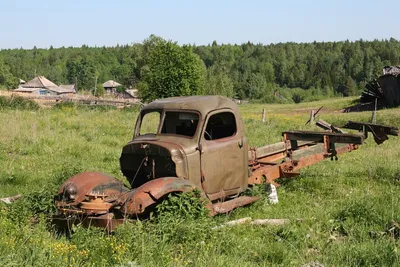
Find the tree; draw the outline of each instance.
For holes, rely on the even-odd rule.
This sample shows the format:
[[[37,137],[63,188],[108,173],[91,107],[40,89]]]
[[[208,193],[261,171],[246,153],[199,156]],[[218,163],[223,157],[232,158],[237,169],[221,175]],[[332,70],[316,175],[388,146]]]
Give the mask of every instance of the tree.
[[[234,95],[233,87],[233,83],[229,76],[223,68],[217,64],[209,68],[207,71],[206,81],[204,90],[204,94],[209,95],[221,95],[229,97],[233,97]]]
[[[17,79],[11,74],[10,70],[7,65],[4,64],[4,62],[0,61],[0,89],[3,87],[7,89],[11,89],[17,86]]]
[[[67,71],[67,78],[70,83],[74,83],[76,79],[80,88],[89,89],[93,88],[96,76],[97,76],[93,61],[91,59],[83,58],[79,58],[68,60],[66,65]]]
[[[349,76],[348,76],[346,85],[345,87],[344,96],[353,96],[357,94],[357,90],[358,91],[356,82]]]
[[[93,93],[94,96],[101,97],[105,95],[105,90],[103,86],[101,85],[103,84],[98,84],[96,85],[96,89]]]
[[[192,51],[192,47],[187,45],[179,46],[176,42],[168,41],[158,38],[149,50],[146,61],[147,65],[143,70],[143,74],[142,81],[139,88],[142,98],[147,101],[166,97],[179,96],[194,95],[203,93],[205,73],[205,66],[201,59]]]

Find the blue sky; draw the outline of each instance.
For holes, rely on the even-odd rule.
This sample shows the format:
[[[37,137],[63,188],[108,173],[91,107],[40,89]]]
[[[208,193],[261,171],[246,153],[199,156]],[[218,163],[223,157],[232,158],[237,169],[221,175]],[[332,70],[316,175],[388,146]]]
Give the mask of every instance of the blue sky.
[[[66,0],[62,1],[52,0],[1,0],[0,5],[0,48],[22,48],[43,47],[80,46],[84,44],[91,46],[113,46],[117,44],[129,44],[142,41],[152,34],[183,43],[202,45],[212,43],[213,39],[220,43],[241,43],[249,41],[256,43],[299,42],[357,40],[361,38],[366,40],[395,38],[400,40],[400,1],[393,1],[386,3],[379,1],[361,0],[305,0],[301,1],[289,0],[274,1],[264,0],[231,1],[221,0],[184,1],[179,0],[159,1],[144,0],[140,1],[128,0]]]

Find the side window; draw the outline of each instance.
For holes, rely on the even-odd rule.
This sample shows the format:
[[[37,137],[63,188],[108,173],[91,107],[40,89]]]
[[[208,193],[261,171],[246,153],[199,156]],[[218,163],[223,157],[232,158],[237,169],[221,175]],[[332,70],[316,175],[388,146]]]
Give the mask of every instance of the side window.
[[[215,114],[210,117],[207,124],[206,129],[204,133],[204,138],[207,140],[215,140],[224,138],[229,137],[235,135],[237,129],[236,128],[236,123],[234,114],[230,112],[220,112],[222,113]]]

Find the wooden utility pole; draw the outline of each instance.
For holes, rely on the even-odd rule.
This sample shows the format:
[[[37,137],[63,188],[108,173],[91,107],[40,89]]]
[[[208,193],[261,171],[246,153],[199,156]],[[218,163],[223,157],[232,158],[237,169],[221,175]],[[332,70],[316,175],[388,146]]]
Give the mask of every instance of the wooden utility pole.
[[[95,83],[94,92],[94,96],[96,96],[97,84],[97,76],[95,76]]]

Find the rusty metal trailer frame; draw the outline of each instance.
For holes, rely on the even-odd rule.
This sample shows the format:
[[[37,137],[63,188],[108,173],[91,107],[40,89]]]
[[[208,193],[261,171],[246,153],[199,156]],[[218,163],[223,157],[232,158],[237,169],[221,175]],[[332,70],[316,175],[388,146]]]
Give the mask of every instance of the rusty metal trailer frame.
[[[300,174],[298,171],[303,168],[316,163],[326,158],[337,159],[337,155],[355,150],[364,140],[363,136],[351,134],[344,134],[317,132],[295,131],[283,132],[283,142],[272,145],[271,147],[280,147],[281,149],[262,155],[256,155],[267,148],[252,151],[252,158],[249,165],[252,174],[247,181],[249,185],[269,183],[280,186],[275,180],[281,178],[291,178]],[[283,162],[278,163],[279,160],[283,160]]]
[[[327,158],[338,160],[338,155],[358,149],[368,136],[368,132],[372,133],[376,143],[380,144],[389,138],[387,135],[399,136],[399,129],[395,127],[385,126],[376,124],[348,121],[342,128],[358,130],[359,134],[351,134],[345,133],[342,129],[335,127],[324,121],[319,121],[315,124],[327,131],[325,132],[297,131],[287,131],[282,133],[283,137],[283,141],[275,144],[266,146],[256,149],[252,149],[249,153],[249,168],[252,170],[248,180],[249,185],[268,183],[272,183],[276,186],[281,186],[275,180],[281,178],[291,178],[300,174],[298,171],[302,168],[312,165]]]

